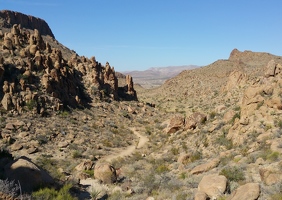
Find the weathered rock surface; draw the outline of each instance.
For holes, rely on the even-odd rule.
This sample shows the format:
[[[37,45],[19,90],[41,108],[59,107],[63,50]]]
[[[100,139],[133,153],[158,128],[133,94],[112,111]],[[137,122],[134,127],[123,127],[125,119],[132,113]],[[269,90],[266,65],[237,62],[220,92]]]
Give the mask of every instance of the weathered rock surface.
[[[194,113],[188,117],[186,117],[185,122],[184,129],[186,130],[190,129],[194,129],[198,126],[197,125],[205,123],[206,119],[207,121],[207,117],[206,115],[202,113],[197,112],[195,113]]]
[[[42,19],[27,15],[17,12],[7,10],[3,10],[1,11],[0,12],[0,18],[4,19],[4,20],[1,25],[4,27],[9,28],[10,28],[15,24],[21,24],[22,28],[31,29],[37,29],[43,35],[49,35],[55,38],[51,30],[46,22]]]
[[[209,171],[209,170],[214,168],[217,167],[220,162],[220,159],[216,158],[217,159],[214,159],[208,162],[197,166],[191,170],[191,174],[197,174]]]
[[[211,174],[203,177],[198,186],[198,191],[204,192],[210,199],[216,199],[225,192],[227,184],[227,180],[225,176],[215,174]]]
[[[168,133],[174,133],[182,128],[183,128],[184,122],[184,117],[181,115],[176,115],[171,118],[165,131]]]
[[[105,163],[97,163],[94,168],[94,175],[95,179],[97,179],[101,181],[106,184],[110,184],[116,182],[117,178],[116,171],[114,167],[109,164]]]
[[[30,192],[33,190],[38,188],[38,186],[45,186],[49,185],[53,183],[53,180],[51,176],[37,166],[27,158],[26,157],[22,157],[5,166],[5,177],[9,179],[10,180],[15,180],[16,184],[19,180],[23,192]]]
[[[260,187],[258,183],[248,183],[246,184],[241,186],[234,191],[228,199],[229,200],[257,200],[260,195]]]

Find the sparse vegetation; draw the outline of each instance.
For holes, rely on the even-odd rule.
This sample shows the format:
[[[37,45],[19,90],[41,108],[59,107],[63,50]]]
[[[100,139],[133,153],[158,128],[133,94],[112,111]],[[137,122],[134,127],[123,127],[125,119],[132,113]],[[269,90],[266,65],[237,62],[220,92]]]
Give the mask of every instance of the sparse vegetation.
[[[245,180],[245,176],[242,169],[241,169],[237,167],[226,167],[224,168],[223,168],[219,174],[222,175],[223,175],[230,181],[234,181],[236,182]]]
[[[48,200],[76,200],[76,198],[72,197],[68,190],[70,190],[72,186],[67,184],[68,185],[65,185],[58,191],[53,188],[48,188],[40,189],[39,191],[35,192],[32,193],[32,195],[33,199],[38,200],[43,200],[41,199]]]

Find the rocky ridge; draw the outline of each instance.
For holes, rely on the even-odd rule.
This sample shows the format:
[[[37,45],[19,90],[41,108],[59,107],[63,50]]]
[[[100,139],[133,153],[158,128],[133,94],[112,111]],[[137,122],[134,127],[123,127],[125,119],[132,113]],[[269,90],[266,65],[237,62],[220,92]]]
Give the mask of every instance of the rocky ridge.
[[[55,38],[48,24],[42,19],[28,15],[23,14],[21,13],[8,10],[1,10],[0,13],[0,26],[3,28],[13,28],[11,27],[15,24],[20,24],[22,29],[23,28],[24,28],[32,30],[36,29],[43,35],[48,35],[54,38]]]
[[[56,48],[51,47],[51,45],[43,39],[40,32],[36,29],[31,33],[26,29],[22,29],[20,25],[14,24],[10,32],[0,33],[0,43],[2,50],[0,56],[0,85],[2,89],[0,93],[1,102],[5,110],[14,110],[20,113],[26,106],[38,113],[43,115],[47,110],[61,110],[68,106],[73,107],[84,106],[95,100],[106,99],[118,100],[121,99],[136,100],[137,96],[133,86],[133,82],[131,77],[127,77],[126,85],[123,87],[118,87],[118,80],[115,75],[115,70],[108,63],[104,66],[97,62],[94,57],[89,59],[85,57],[74,54],[67,60],[63,58],[62,51]]]

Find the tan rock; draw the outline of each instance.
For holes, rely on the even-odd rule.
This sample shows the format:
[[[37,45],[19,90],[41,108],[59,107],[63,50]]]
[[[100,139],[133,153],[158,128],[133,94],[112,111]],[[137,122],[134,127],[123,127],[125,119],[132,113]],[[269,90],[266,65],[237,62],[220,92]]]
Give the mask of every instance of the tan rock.
[[[177,162],[183,164],[184,164],[188,163],[191,156],[190,154],[181,154],[178,159]]]
[[[23,145],[17,142],[15,142],[15,143],[11,145],[11,151],[17,151],[23,148]]]
[[[13,106],[12,101],[12,96],[8,93],[6,93],[1,101],[1,103],[5,110],[10,110],[12,107]]]
[[[106,184],[110,184],[116,182],[117,178],[116,171],[114,167],[107,163],[97,163],[94,168],[94,175],[95,179],[97,179],[101,181]]]
[[[184,122],[184,117],[181,115],[177,115],[173,116],[170,120],[166,129],[165,128],[166,133],[174,133],[182,128],[183,128]]]
[[[275,74],[276,64],[274,60],[270,60],[272,61],[269,61],[265,69],[265,75],[264,73],[265,77],[269,78],[268,77],[276,75]]]
[[[59,141],[58,147],[61,148],[66,148],[69,144],[69,142],[67,141],[61,141],[60,143]]]
[[[215,174],[211,174],[203,177],[198,186],[198,191],[201,191],[205,193],[208,197],[212,199],[216,199],[225,192],[227,185],[227,178],[224,176]]]
[[[207,197],[206,193],[205,193],[201,191],[197,191],[195,195],[195,196],[194,200],[206,200],[207,198]]]
[[[39,187],[37,186],[45,186],[54,182],[51,176],[37,166],[27,158],[26,157],[22,157],[5,166],[5,173],[6,177],[10,180],[15,180],[16,184],[19,181],[21,185],[21,188],[23,192],[30,192],[37,188]]]
[[[15,127],[13,123],[7,123],[5,127],[5,129],[10,130],[15,130]]]
[[[217,159],[214,159],[208,162],[197,166],[191,170],[191,174],[197,174],[209,171],[209,170],[214,168],[217,167],[220,162],[220,159],[216,158]]]
[[[227,111],[224,115],[223,119],[226,123],[232,120],[233,116],[234,117],[236,113],[234,110],[231,110]]]
[[[275,166],[275,168],[272,166],[268,166],[270,167],[264,168],[259,169],[259,173],[262,181],[267,185],[272,185],[282,181],[282,175],[281,171],[278,171]]]
[[[241,186],[234,191],[228,199],[229,200],[257,200],[260,195],[260,187],[258,183],[248,183],[246,184]]]
[[[206,115],[202,113],[197,112],[195,113],[194,113],[188,117],[186,117],[185,122],[184,130],[195,129],[198,124],[206,123],[204,122],[207,120],[207,116]]]
[[[75,167],[76,170],[81,171],[88,170],[92,169],[92,168],[94,164],[91,160],[85,160],[83,161],[78,165]]]
[[[246,74],[241,71],[237,70],[236,70],[232,72],[231,72],[228,78],[228,80],[227,84],[225,88],[225,91],[229,91],[233,89],[234,88],[238,88],[240,86],[245,84],[248,78]]]

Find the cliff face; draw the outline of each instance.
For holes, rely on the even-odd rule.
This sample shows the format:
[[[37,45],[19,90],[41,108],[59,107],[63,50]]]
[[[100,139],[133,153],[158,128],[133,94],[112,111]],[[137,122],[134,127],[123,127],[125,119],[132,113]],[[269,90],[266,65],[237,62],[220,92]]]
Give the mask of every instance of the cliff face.
[[[1,11],[0,12],[0,19],[3,19],[0,21],[0,25],[1,27],[10,28],[15,24],[20,24],[22,28],[30,29],[32,30],[37,29],[41,34],[42,35],[48,35],[54,38],[55,38],[48,24],[42,19],[35,17],[27,15],[17,12],[7,10],[3,10]]]

